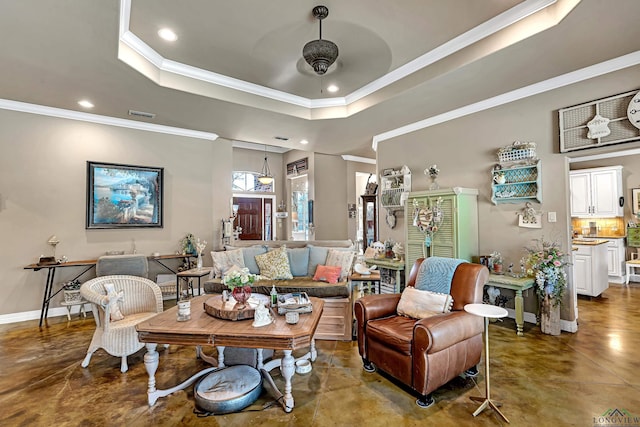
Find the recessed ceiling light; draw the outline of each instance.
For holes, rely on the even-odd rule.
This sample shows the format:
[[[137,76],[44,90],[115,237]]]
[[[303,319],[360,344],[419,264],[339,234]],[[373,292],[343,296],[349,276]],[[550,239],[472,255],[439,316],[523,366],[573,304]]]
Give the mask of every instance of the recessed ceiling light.
[[[309,141],[305,139],[304,139],[300,141],[300,145],[301,144],[305,145],[309,143]]]
[[[338,91],[339,89],[339,87],[335,85],[329,85],[327,88],[328,91],[334,93]]]
[[[172,42],[177,40],[178,38],[177,34],[172,30],[168,28],[163,28],[158,31],[158,35],[163,39],[167,41],[171,41]]]
[[[78,102],[79,105],[84,108],[93,108],[94,106],[94,104],[87,100],[82,100]]]

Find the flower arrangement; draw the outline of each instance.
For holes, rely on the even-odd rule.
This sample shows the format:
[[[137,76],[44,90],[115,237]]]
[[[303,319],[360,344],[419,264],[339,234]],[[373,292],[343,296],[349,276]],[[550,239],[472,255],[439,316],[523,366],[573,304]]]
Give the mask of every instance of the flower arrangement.
[[[75,280],[64,282],[62,287],[63,291],[64,301],[67,303],[78,303],[82,301],[82,297],[80,291],[81,284],[79,280],[75,279]]]
[[[560,304],[566,288],[566,273],[563,268],[570,264],[567,259],[567,255],[560,250],[560,245],[556,242],[548,242],[543,239],[534,239],[537,243],[537,247],[533,248],[527,248],[528,254],[526,261],[528,266],[527,271],[528,275],[534,277],[536,282],[535,289],[540,300],[550,299],[554,306]]]
[[[427,175],[428,175],[432,178],[436,178],[438,175],[440,171],[437,166],[436,164],[429,166],[428,168],[424,170],[424,174]]]
[[[74,291],[79,290],[81,286],[80,281],[76,279],[76,280],[69,281],[64,283],[63,286],[63,290],[68,291]]]
[[[197,251],[197,253],[200,257],[201,256],[205,248],[206,248],[207,242],[206,240],[201,241],[198,237],[196,240],[195,246]]]
[[[237,287],[251,286],[260,276],[250,273],[248,268],[244,268],[232,270],[225,274],[223,279],[223,283],[232,291]]]
[[[503,259],[501,253],[497,251],[495,251],[490,255],[491,265],[494,273],[501,274],[503,273],[502,267],[503,265]]]

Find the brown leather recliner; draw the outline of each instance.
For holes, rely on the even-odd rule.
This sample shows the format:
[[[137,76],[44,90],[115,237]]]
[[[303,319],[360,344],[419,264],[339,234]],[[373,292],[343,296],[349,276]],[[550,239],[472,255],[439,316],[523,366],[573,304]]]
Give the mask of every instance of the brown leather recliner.
[[[484,284],[488,281],[489,270],[480,264],[462,263],[456,268],[452,279],[450,292],[454,300],[452,311],[418,320],[398,315],[396,310],[401,294],[370,295],[357,300],[355,305],[358,333],[358,347],[366,371],[373,372],[378,368],[410,387],[421,396],[416,402],[419,406],[427,407],[434,403],[431,393],[464,372],[471,376],[477,375],[476,365],[480,362],[483,345],[483,318],[464,312],[464,305],[472,303],[481,303]],[[423,258],[417,260],[410,273],[406,286],[414,286]]]

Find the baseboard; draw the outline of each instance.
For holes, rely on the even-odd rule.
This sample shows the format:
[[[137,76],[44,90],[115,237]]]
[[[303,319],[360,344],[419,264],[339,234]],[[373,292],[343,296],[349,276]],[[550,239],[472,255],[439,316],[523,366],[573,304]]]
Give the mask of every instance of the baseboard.
[[[0,324],[5,324],[14,323],[32,320],[37,320],[40,318],[41,310],[33,310],[31,311],[12,313],[0,315]],[[67,316],[67,307],[53,307],[48,310],[47,318],[62,316]],[[91,305],[88,303],[84,305],[85,312],[91,312]],[[72,305],[72,315],[76,311]],[[78,304],[78,312],[81,310]]]
[[[623,284],[625,283],[625,277],[615,276],[608,276],[608,280],[610,283]]]
[[[535,313],[525,312],[523,314],[524,318],[524,322],[536,324],[538,322],[537,321]],[[515,309],[510,308],[506,308],[506,309],[508,313],[508,318],[516,319],[515,318]]]
[[[574,333],[578,331],[578,329],[577,320],[570,321],[561,319],[560,324],[562,332],[563,331]]]
[[[574,333],[577,332],[578,329],[576,320],[570,321],[561,319],[560,324],[562,332],[563,331]],[[523,312],[524,322],[536,324],[537,323],[537,319],[535,314],[530,312]],[[509,318],[515,319],[515,310],[510,308],[506,308]]]

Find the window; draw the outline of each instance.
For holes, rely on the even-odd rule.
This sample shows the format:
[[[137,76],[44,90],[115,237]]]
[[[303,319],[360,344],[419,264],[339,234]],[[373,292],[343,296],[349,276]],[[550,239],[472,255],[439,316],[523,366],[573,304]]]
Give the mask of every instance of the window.
[[[265,185],[258,181],[259,173],[253,172],[233,172],[232,179],[232,192],[265,192],[269,193],[274,192],[274,185],[275,181],[270,184]]]

